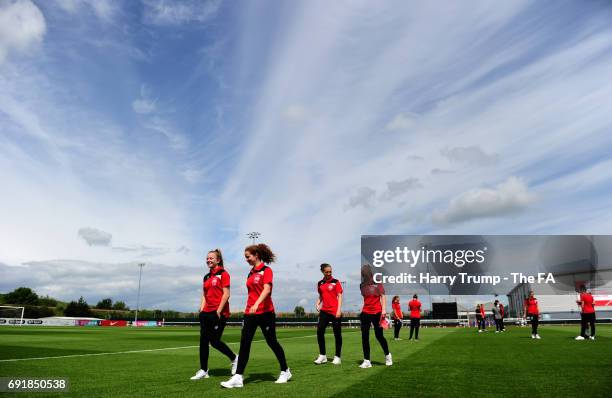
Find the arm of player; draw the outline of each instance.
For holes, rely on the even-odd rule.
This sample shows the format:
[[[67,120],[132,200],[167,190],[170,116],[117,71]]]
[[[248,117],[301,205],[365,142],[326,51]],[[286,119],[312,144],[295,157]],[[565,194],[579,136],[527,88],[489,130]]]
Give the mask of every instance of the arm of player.
[[[321,307],[321,300],[320,295],[316,302],[316,306],[315,307],[318,312],[320,311]]]
[[[223,310],[230,297],[230,288],[228,287],[224,287],[223,290],[223,294],[218,308],[216,312],[219,317],[220,317]]]
[[[383,295],[381,295],[381,305],[382,307],[381,318],[384,317],[386,317],[386,297],[383,293]]]
[[[341,309],[342,305],[343,295],[344,294],[340,293],[338,295],[338,308],[336,314],[336,318],[340,318],[341,316]]]
[[[255,314],[257,310],[259,305],[268,297],[271,291],[271,284],[265,283],[262,292],[256,301],[250,309],[250,314]]]
[[[202,294],[201,299],[200,307],[199,312],[202,312],[204,310],[206,303],[205,297],[204,294]]]

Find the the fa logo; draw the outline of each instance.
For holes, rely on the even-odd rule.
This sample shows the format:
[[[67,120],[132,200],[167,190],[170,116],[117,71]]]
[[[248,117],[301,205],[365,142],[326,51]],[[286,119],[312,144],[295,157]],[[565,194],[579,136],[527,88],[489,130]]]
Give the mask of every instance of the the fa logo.
[[[212,286],[216,286],[217,284],[217,279],[215,278],[213,278],[211,282]]]
[[[331,291],[333,290],[335,286],[333,284],[329,284],[328,286],[328,290]]]
[[[259,283],[261,279],[261,277],[258,273],[256,276],[255,274],[254,281],[255,283]]]

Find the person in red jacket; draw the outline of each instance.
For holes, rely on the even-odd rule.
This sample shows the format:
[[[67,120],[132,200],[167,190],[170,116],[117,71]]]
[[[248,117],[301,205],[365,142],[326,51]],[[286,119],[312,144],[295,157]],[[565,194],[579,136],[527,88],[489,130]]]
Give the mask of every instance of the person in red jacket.
[[[317,329],[317,339],[319,347],[319,355],[314,362],[316,364],[322,364],[327,362],[325,342],[325,331],[330,322],[332,325],[335,341],[335,356],[332,362],[335,365],[341,365],[341,359],[342,338],[341,331],[341,311],[343,290],[340,281],[332,277],[332,268],[330,264],[324,263],[320,267],[321,271],[324,275],[323,279],[318,282],[317,287],[319,297],[316,304],[316,308],[319,313],[319,317]]]
[[[402,326],[403,314],[401,310],[400,300],[399,296],[394,296],[392,300],[392,316],[394,328],[394,340],[401,340],[399,337],[400,330]]]
[[[199,353],[200,363],[200,368],[190,380],[197,380],[209,377],[208,370],[209,348],[209,344],[222,353],[232,362],[232,369],[235,371],[237,364],[237,356],[221,339],[228,317],[229,319],[230,276],[224,268],[222,255],[220,249],[216,249],[208,252],[206,262],[210,272],[203,277],[203,293],[201,299],[199,316],[200,324],[200,349]]]
[[[532,328],[532,339],[541,339],[538,333],[539,315],[539,310],[538,301],[535,297],[533,291],[530,291],[528,298],[525,299],[524,306],[524,318],[530,317]]]
[[[273,284],[273,273],[271,268],[267,265],[275,261],[276,256],[267,245],[263,244],[252,245],[245,248],[245,259],[251,267],[246,283],[248,292],[242,331],[236,372],[229,380],[221,383],[222,387],[229,388],[243,387],[243,374],[249,359],[251,345],[257,328],[260,327],[267,344],[273,351],[279,363],[281,372],[275,383],[286,383],[291,379],[292,375],[287,365],[284,351],[276,336],[276,319],[273,302],[271,297]]]
[[[478,330],[479,333],[484,332],[482,331],[486,332],[485,315],[484,304],[477,304],[475,312],[476,312],[476,315]]]
[[[417,294],[414,294],[412,299],[408,305],[410,313],[410,331],[409,340],[413,339],[413,334],[414,332],[415,341],[419,340],[420,319],[421,317],[421,303],[418,299]]]
[[[374,283],[372,270],[369,265],[364,265],[361,270],[362,281],[360,288],[364,301],[362,311],[360,314],[360,319],[362,339],[362,347],[364,355],[364,359],[359,368],[371,368],[370,354],[369,333],[370,327],[373,325],[376,338],[380,344],[385,356],[385,365],[390,366],[393,364],[387,341],[384,336],[381,324],[381,320],[386,317],[386,300],[384,288],[381,284]]]
[[[505,309],[502,303],[500,301],[499,304],[498,304],[501,315],[500,325],[501,327],[501,332],[505,332],[504,318],[505,316]]]
[[[583,284],[580,288],[580,298],[577,302],[581,309],[581,330],[580,335],[576,337],[576,340],[584,340],[588,338],[595,341],[595,312],[594,301],[593,297],[590,292],[587,292],[586,288]],[[590,324],[590,336],[586,336],[586,330]]]

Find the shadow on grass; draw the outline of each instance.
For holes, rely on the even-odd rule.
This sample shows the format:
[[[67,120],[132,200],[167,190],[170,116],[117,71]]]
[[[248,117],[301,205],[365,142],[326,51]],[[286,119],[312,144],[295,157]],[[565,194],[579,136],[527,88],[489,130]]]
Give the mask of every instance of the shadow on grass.
[[[248,377],[244,381],[245,385],[247,383],[255,383],[269,381],[275,381],[276,379],[274,376],[269,373],[250,373]]]

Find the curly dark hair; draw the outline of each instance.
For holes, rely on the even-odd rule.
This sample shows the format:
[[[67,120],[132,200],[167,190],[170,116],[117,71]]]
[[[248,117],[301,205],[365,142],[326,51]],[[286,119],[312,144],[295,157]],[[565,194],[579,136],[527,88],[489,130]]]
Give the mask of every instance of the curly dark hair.
[[[262,261],[267,264],[273,263],[276,259],[276,255],[272,251],[269,246],[263,243],[254,245],[250,245],[245,248],[245,250],[252,254],[254,254]]]

